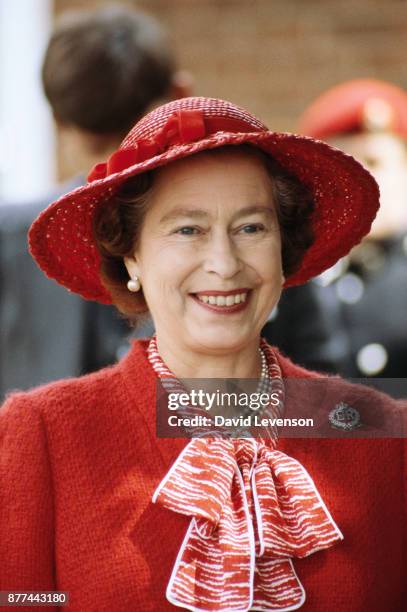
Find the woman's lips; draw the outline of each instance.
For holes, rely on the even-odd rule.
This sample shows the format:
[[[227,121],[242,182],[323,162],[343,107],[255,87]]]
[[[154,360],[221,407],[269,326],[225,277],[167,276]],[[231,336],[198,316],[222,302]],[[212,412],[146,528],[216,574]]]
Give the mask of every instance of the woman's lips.
[[[213,291],[201,292],[198,294],[190,294],[193,299],[201,306],[206,309],[221,314],[232,314],[244,310],[247,306],[250,296],[251,291],[245,288],[241,288],[233,291]],[[216,299],[223,298],[226,302],[227,296],[240,296],[240,302],[229,305],[219,305],[215,303],[209,303],[209,301],[205,302],[199,299],[198,295],[208,297],[208,298],[212,297]]]

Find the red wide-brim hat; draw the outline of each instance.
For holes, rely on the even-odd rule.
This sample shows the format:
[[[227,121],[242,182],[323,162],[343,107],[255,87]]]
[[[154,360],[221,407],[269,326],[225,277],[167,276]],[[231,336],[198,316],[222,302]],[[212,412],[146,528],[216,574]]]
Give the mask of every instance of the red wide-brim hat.
[[[29,246],[32,255],[46,275],[84,298],[107,304],[112,303],[112,298],[101,282],[99,271],[101,260],[93,235],[93,220],[96,210],[111,200],[125,179],[202,151],[229,145],[251,144],[271,156],[309,188],[314,195],[315,209],[312,219],[315,241],[307,251],[297,272],[287,278],[285,287],[301,284],[330,267],[343,256],[368,233],[379,206],[379,192],[375,180],[355,159],[321,142],[294,134],[273,132],[248,112],[226,101],[211,98],[195,97],[177,100],[155,109],[137,123],[107,162],[94,167],[88,178],[88,183],[61,197],[42,212],[32,225],[29,232]]]

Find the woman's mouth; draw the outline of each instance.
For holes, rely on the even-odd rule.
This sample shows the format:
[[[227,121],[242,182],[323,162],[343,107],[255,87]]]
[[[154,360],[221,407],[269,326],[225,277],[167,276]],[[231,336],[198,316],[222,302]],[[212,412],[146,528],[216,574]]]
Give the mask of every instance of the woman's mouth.
[[[225,314],[229,314],[240,311],[246,308],[251,290],[244,288],[227,292],[227,291],[206,291],[190,294],[193,299],[203,307],[212,311]]]

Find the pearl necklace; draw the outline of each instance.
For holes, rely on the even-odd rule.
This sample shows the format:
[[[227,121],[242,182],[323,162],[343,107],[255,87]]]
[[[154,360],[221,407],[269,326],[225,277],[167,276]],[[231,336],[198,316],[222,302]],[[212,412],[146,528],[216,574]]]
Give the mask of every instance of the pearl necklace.
[[[259,351],[261,356],[261,370],[259,382],[257,390],[257,393],[268,393],[271,388],[271,382],[269,370],[269,366],[267,360],[266,355],[263,349],[259,347]]]
[[[261,358],[261,370],[260,379],[267,378],[269,378],[269,370],[266,356],[264,352],[261,348],[258,348]]]

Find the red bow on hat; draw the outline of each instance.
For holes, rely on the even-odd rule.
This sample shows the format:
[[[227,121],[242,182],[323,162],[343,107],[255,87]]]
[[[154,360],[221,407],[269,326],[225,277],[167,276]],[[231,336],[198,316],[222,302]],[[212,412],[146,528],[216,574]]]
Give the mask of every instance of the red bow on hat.
[[[181,110],[174,113],[170,116],[165,124],[153,137],[141,139],[135,142],[132,147],[120,149],[111,155],[106,163],[100,163],[94,166],[88,176],[88,182],[103,179],[112,174],[120,172],[130,167],[153,157],[163,152],[171,146],[175,145],[186,144],[197,140],[205,136],[206,132],[203,112],[199,110]]]

